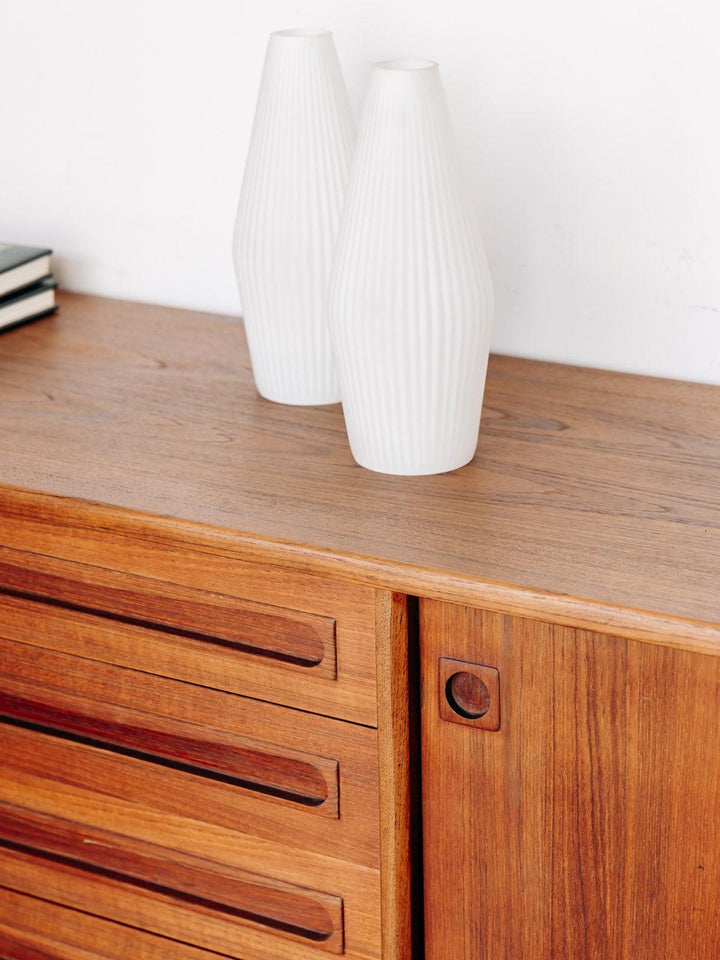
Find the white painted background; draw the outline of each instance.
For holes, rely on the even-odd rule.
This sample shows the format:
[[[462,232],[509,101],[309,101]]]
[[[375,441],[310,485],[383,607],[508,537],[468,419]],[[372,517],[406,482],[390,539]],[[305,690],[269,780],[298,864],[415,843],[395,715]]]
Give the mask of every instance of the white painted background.
[[[509,353],[720,383],[720,8],[714,0],[507,0],[492,3],[475,0],[132,0],[0,0],[0,239],[54,246],[60,278],[71,289],[231,313],[240,311],[229,254],[233,221],[267,34],[280,26],[325,25],[333,28],[354,107],[358,110],[371,61],[404,55],[439,60],[471,189],[478,205],[496,290],[497,313],[494,349]]]

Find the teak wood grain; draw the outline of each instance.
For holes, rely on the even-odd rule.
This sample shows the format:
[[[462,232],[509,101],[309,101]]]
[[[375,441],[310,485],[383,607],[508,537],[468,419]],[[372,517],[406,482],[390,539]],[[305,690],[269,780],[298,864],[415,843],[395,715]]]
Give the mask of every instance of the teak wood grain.
[[[104,777],[108,792],[66,781],[61,769],[81,766],[86,758],[78,755],[68,758],[40,751],[32,734],[18,729],[10,740],[11,755],[0,785],[0,802],[29,810],[35,815],[74,822],[89,837],[106,830],[139,845],[164,850],[167,860],[200,858],[220,874],[238,871],[266,878],[268,882],[320,892],[342,900],[345,953],[349,957],[380,957],[380,896],[379,871],[257,836],[198,820],[189,807],[182,815],[147,806],[141,798],[127,799],[116,795],[114,781]],[[171,893],[154,892],[115,877],[92,873],[78,865],[50,860],[32,852],[0,846],[0,873],[7,888],[221,952],[239,956],[244,960],[265,960],[268,955],[284,960],[304,960],[316,954],[319,947],[256,923],[228,919],[204,908],[190,909],[187,903]],[[60,769],[52,781],[45,776],[50,760]],[[76,752],[82,751],[81,745],[72,745]]]
[[[303,960],[321,953],[326,956],[342,953],[342,934],[333,934],[333,942],[313,943],[280,930],[268,933],[250,919],[245,920],[239,910],[232,915],[217,909],[217,905],[200,897],[184,897],[159,885],[128,882],[122,873],[94,873],[77,865],[70,859],[48,858],[18,849],[0,846],[0,866],[11,887],[27,893],[149,931],[240,960],[250,957],[264,958],[270,953],[281,960]]]
[[[61,947],[58,951],[57,946],[33,944],[29,943],[24,938],[20,939],[16,934],[6,933],[0,929],[0,956],[14,960],[62,960],[71,955]]]
[[[254,390],[242,325],[228,318],[63,293],[58,317],[4,334],[0,359],[0,477],[4,515],[38,517],[47,508],[70,517],[76,499],[109,505],[81,510],[78,521],[109,530],[135,521],[159,545],[164,539],[277,562],[364,581],[415,595],[437,596],[675,644],[681,618],[685,643],[720,649],[720,548],[720,389],[706,386],[499,357],[492,357],[477,455],[472,463],[454,474],[423,478],[395,478],[371,474],[352,463],[339,407],[295,408],[265,402]],[[52,501],[32,499],[22,488],[53,494]],[[146,514],[161,516],[149,529]]]
[[[8,954],[12,960],[25,960],[21,950],[38,950],[47,954],[54,960],[129,960],[216,960],[217,954],[118,924],[95,916],[37,899],[0,887],[0,932],[14,953]]]
[[[82,656],[251,696],[269,699],[303,709],[375,725],[377,712],[374,652],[374,591],[369,588],[337,583],[252,563],[219,563],[188,550],[152,552],[141,569],[144,576],[107,569],[113,540],[116,552],[123,539],[119,534],[97,550],[91,537],[84,535],[77,545],[93,563],[65,562],[43,554],[0,547],[0,560],[7,574],[0,582],[0,614],[4,636]],[[276,643],[273,626],[287,632],[288,651],[292,650],[292,630],[298,625],[323,638],[323,655],[317,663],[303,664],[249,651],[246,644],[224,643],[216,634],[232,634],[236,617],[260,610],[263,635],[255,638],[271,649]],[[16,530],[22,541],[33,540],[32,524],[22,521]],[[40,550],[53,551],[52,539],[41,533]],[[130,547],[123,563],[136,567]],[[64,549],[74,552],[75,540],[67,537]],[[138,614],[153,612],[156,623]],[[0,538],[13,539],[6,526]],[[62,527],[54,533],[62,541]]]
[[[716,960],[720,941],[720,727],[720,388],[492,357],[477,456],[462,470],[438,477],[398,478],[371,474],[352,463],[339,407],[297,408],[270,404],[255,394],[242,327],[232,319],[63,293],[58,317],[2,334],[0,349],[0,691],[5,713],[0,732],[0,946],[26,960],[204,959],[222,955],[250,960],[306,960],[338,950],[357,960],[452,960]],[[443,700],[456,663],[487,684],[488,719],[457,715],[484,711],[483,690],[470,678]],[[268,916],[231,916],[227,900],[263,903]]]
[[[41,814],[10,804],[0,803],[0,848],[23,851],[59,866],[61,873],[65,866],[80,867],[101,883],[108,878],[194,909],[199,908],[213,917],[250,922],[320,945],[334,953],[342,952],[342,901],[323,893],[298,888],[254,874],[230,869],[205,860],[184,857],[176,852],[69,821]]]
[[[115,960],[211,960],[217,960],[217,954],[107,920],[103,918],[37,899],[0,887],[0,932],[19,954],[10,953],[11,960],[23,960],[22,950],[40,950],[50,954],[53,960]]]
[[[280,749],[268,743],[237,736],[224,736],[201,727],[185,727],[170,733],[151,718],[126,715],[109,719],[97,701],[88,702],[74,696],[46,690],[35,684],[13,684],[0,677],[0,722],[7,722],[35,729],[47,735],[77,739],[100,748],[135,755],[138,759],[179,769],[198,777],[215,778],[231,785],[311,807],[321,807],[330,816],[338,816],[337,779],[338,761]]]
[[[380,956],[379,810],[376,730],[101,663],[11,641],[0,641],[4,689],[42,702],[81,702],[85,715],[171,733],[200,729],[209,738],[230,741],[235,733],[272,741],[289,754],[300,741],[306,754],[338,758],[340,818],[318,817],[318,809],[255,793],[190,772],[157,765],[137,750],[125,755],[109,751],[95,741],[68,739],[37,726],[0,725],[3,770],[0,780],[0,802],[30,809],[34,814],[79,823],[84,831],[108,831],[144,844],[212,862],[221,873],[226,868],[256,873],[299,888],[323,891],[342,900],[345,953],[349,957]],[[169,927],[158,927],[159,915],[143,890],[120,880],[100,884],[81,867],[70,865],[58,875],[57,865],[29,853],[8,851],[0,866],[4,884],[27,893],[177,937],[230,953],[228,934],[219,919],[201,923],[168,894]],[[256,927],[232,935],[243,960],[264,960],[269,954],[282,960],[308,960],[319,947],[288,940],[278,945],[277,932]]]
[[[383,957],[389,960],[411,960],[422,952],[422,935],[415,922],[419,916],[421,884],[418,775],[419,771],[417,712],[415,704],[417,677],[417,604],[411,598],[378,590],[377,605],[378,721],[381,871],[383,938]]]
[[[120,586],[85,581],[77,565],[63,571],[62,575],[42,571],[35,566],[31,569],[0,560],[0,594],[58,605],[86,613],[135,625],[158,629],[167,628],[207,644],[218,644],[300,667],[317,668],[323,665],[322,675],[335,676],[335,624],[333,620],[279,609],[233,598],[178,591],[167,586],[161,591],[154,582],[137,578]]]
[[[32,934],[24,934],[18,931],[4,929],[0,925],[0,956],[5,960],[97,960],[98,953],[89,953],[84,949],[75,947]],[[155,949],[161,948],[160,938],[156,938]]]
[[[37,899],[0,887],[0,932],[15,953],[9,953],[11,960],[25,960],[21,950],[40,950],[56,960],[131,960],[217,960],[217,954],[107,920],[103,918]]]
[[[421,601],[422,715],[426,951],[428,960],[568,960],[716,960],[720,946],[720,658],[432,601]],[[499,669],[502,722],[498,731],[490,731],[443,720],[438,703],[440,659],[447,656]]]
[[[98,793],[126,799],[154,810],[194,818],[197,830],[213,824],[372,867],[379,867],[378,759],[375,731],[328,718],[300,714],[292,710],[0,639],[0,717],[15,718],[14,725],[0,724],[4,774],[10,784],[14,767],[46,778],[48,791],[57,790],[60,780]],[[315,788],[328,790],[322,805],[309,804],[292,792],[285,777],[287,762],[313,768]],[[224,765],[237,763],[239,746],[252,748],[239,754],[246,768],[242,779],[219,775],[208,766],[213,752]],[[193,756],[179,755],[190,746]]]

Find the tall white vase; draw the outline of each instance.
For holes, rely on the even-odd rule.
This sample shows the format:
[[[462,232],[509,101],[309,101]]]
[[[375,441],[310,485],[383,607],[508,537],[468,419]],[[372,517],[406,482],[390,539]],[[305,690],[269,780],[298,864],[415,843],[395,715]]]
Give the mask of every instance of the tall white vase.
[[[328,275],[346,188],[355,137],[355,127],[331,31],[299,29],[274,32],[269,40],[238,210],[234,240],[234,259],[254,375],[258,391],[269,400],[291,404],[320,404],[338,402],[340,393],[325,315]]]
[[[357,147],[331,272],[328,300],[330,326],[341,383],[343,406],[353,457],[364,467],[384,473],[411,475],[439,473],[463,466],[473,457],[477,442],[493,315],[492,287],[480,235],[459,170],[450,122],[436,63],[402,60],[375,65],[360,124]]]

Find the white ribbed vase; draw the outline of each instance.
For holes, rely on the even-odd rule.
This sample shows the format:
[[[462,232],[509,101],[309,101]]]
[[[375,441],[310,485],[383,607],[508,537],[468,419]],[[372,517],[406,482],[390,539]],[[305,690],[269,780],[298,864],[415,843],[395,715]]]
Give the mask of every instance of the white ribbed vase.
[[[346,188],[355,137],[355,127],[331,31],[302,29],[277,31],[270,36],[261,83],[238,210],[234,240],[234,262],[257,390],[269,400],[291,404],[320,404],[338,402],[340,393],[326,322],[325,305],[329,269]]]
[[[477,442],[493,315],[492,286],[478,227],[460,175],[449,117],[437,65],[427,61],[392,61],[374,66],[358,134],[358,142],[332,267],[328,299],[328,315],[341,384],[344,413],[353,457],[364,467],[384,473],[411,475],[438,473],[458,468],[473,458]]]

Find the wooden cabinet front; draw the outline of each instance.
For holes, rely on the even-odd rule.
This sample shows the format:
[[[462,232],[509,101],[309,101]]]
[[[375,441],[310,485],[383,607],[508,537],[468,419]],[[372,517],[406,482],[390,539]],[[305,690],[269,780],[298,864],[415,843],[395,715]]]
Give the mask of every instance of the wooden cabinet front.
[[[375,595],[373,589],[302,574],[293,570],[199,554],[186,546],[161,550],[145,541],[99,530],[78,530],[74,539],[61,524],[29,517],[15,526],[0,509],[0,623],[5,638],[277,703],[372,726],[377,722],[374,631]],[[25,548],[19,551],[3,544],[18,542]],[[73,559],[57,559],[67,552]],[[58,556],[46,555],[52,547]],[[113,559],[118,568],[107,567]]]
[[[310,957],[319,951],[365,957],[379,955],[380,918],[377,742],[374,730],[123,668],[0,639],[0,742],[2,749],[0,798],[0,886],[233,957]],[[29,900],[17,921],[32,931],[33,903]]]
[[[212,561],[187,565],[197,585],[161,579],[173,556],[159,558],[155,577],[0,546],[0,902],[0,955],[26,958],[96,957],[96,937],[127,926],[158,938],[157,957],[185,957],[172,943],[248,960],[303,960],[331,954],[360,958],[380,957],[382,951],[379,740],[374,725],[347,722],[348,714],[375,722],[375,591],[260,565],[229,563],[229,576]],[[37,916],[50,905],[57,910],[46,943]],[[77,915],[92,916],[95,921],[74,941]]]
[[[720,945],[720,658],[438,602],[422,601],[421,606],[423,826],[427,960],[716,960]],[[462,676],[453,684],[444,660],[453,659],[453,674],[483,675],[484,667],[498,671],[498,689],[499,729],[484,729],[477,714],[493,705],[479,694],[478,683]],[[453,688],[464,703],[453,703]]]

